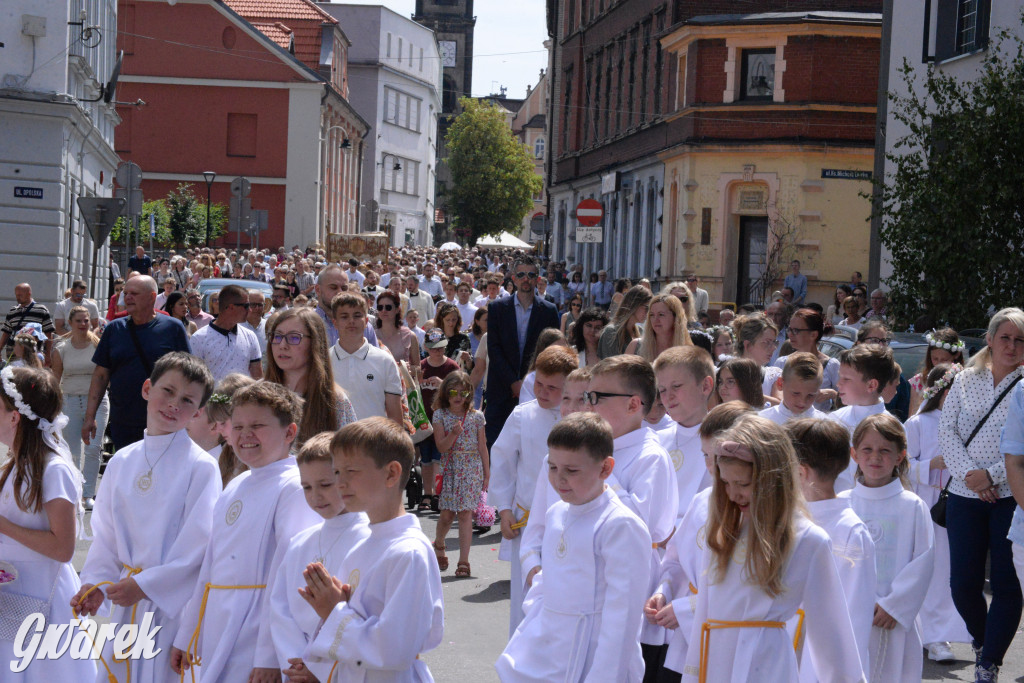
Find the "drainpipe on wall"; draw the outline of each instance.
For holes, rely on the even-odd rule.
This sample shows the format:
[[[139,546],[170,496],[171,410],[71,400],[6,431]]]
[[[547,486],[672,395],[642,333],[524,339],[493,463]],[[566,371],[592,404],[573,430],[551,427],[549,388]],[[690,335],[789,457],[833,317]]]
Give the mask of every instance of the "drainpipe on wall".
[[[888,105],[888,93],[893,16],[893,0],[883,0],[883,18],[880,51],[879,74],[879,88],[876,109],[876,122],[875,151],[873,173],[874,185],[872,191],[872,215],[870,228],[868,284],[873,289],[880,286],[882,244],[880,238],[880,230],[882,222],[880,211],[884,197],[884,187],[886,160],[886,129]]]

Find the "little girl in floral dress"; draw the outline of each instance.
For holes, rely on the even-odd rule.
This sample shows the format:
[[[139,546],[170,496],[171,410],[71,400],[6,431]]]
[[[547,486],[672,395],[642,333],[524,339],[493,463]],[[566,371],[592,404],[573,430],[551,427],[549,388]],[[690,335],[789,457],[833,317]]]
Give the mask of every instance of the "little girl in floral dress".
[[[473,530],[472,515],[480,500],[481,492],[487,490],[489,478],[489,458],[484,430],[485,421],[482,413],[472,408],[473,388],[468,375],[460,370],[445,377],[434,399],[433,425],[435,442],[442,455],[443,484],[440,499],[440,515],[433,544],[441,572],[447,569],[448,561],[445,551],[445,538],[454,520],[458,518],[460,555],[455,577],[467,577],[471,576],[469,558]]]

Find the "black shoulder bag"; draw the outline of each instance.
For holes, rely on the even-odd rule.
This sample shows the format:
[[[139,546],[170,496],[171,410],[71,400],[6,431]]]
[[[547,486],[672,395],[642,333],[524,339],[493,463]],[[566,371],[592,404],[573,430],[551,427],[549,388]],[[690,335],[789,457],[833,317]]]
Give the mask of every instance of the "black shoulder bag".
[[[941,527],[946,528],[946,509],[948,498],[948,489],[952,479],[952,475],[940,493],[937,502],[930,508],[930,514],[934,523]],[[965,450],[973,440],[987,421],[996,408],[1011,391],[1017,383],[1021,381],[1022,376],[1018,376],[997,398],[987,413],[977,424],[968,438],[964,443]]]
[[[129,318],[127,322],[127,327],[140,360],[146,372],[146,376],[147,378],[151,376],[153,371],[153,364],[145,353],[137,335],[134,322]]]

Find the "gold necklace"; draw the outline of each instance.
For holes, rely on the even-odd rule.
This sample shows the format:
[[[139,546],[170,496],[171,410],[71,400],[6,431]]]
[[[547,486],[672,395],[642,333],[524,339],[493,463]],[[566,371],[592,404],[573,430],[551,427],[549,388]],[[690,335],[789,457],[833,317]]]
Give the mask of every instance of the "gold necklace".
[[[328,548],[325,553],[322,549],[322,537],[326,523],[324,524],[318,534],[318,556],[314,558],[314,561],[326,566],[326,557],[344,534],[344,530],[342,530]]]
[[[155,463],[150,463],[148,456],[148,447],[144,438],[143,442],[144,446],[144,457],[149,468],[146,472],[140,475],[135,481],[135,488],[139,493],[144,495],[150,492],[153,485],[153,470],[168,451],[176,439],[177,434],[175,434],[158,458]]]

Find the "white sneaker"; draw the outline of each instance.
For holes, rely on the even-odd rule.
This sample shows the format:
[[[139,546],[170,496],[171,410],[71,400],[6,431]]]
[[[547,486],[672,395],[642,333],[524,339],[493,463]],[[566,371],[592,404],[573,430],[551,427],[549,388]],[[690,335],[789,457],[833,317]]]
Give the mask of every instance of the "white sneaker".
[[[946,642],[935,642],[926,645],[929,659],[938,662],[954,662],[956,658],[951,648],[950,643]]]

